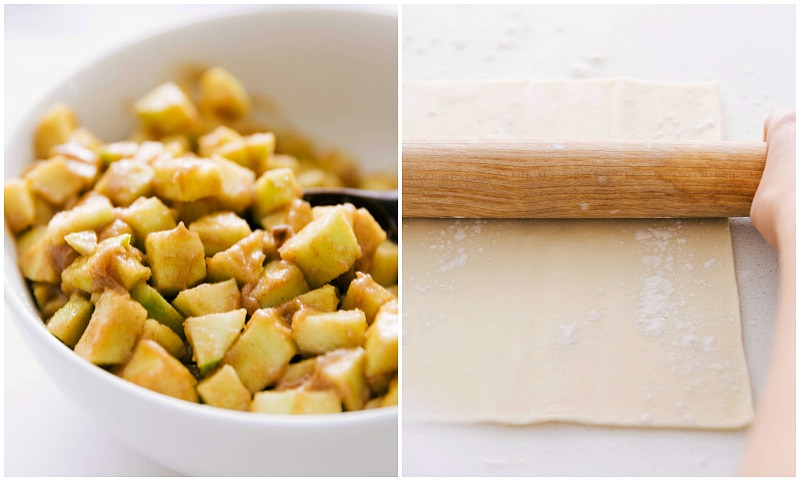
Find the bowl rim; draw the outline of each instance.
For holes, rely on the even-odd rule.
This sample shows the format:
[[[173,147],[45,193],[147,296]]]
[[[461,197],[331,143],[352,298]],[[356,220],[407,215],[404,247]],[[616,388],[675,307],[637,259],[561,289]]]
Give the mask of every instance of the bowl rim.
[[[48,366],[42,366],[42,360],[32,345],[31,339],[49,349],[64,362],[83,372],[98,382],[106,382],[130,396],[138,397],[144,402],[154,404],[165,410],[178,411],[189,415],[206,417],[215,421],[255,427],[309,427],[320,428],[367,423],[398,418],[399,406],[394,406],[364,410],[325,414],[290,415],[258,413],[220,408],[201,403],[193,403],[153,391],[125,380],[104,369],[85,360],[47,331],[45,323],[33,305],[29,292],[24,297],[11,286],[8,276],[11,272],[27,287],[17,264],[18,258],[13,236],[5,225],[6,236],[5,255],[5,261],[14,261],[4,266],[4,302],[10,307],[17,329],[27,332],[28,336],[24,336],[27,348],[49,378],[53,375]],[[167,35],[176,35],[183,31],[200,28],[214,24],[235,21],[243,17],[257,15],[315,14],[354,16],[369,16],[389,19],[398,17],[397,9],[392,12],[389,5],[262,5],[248,11],[230,13],[192,21],[186,21],[156,29],[119,43],[62,72],[46,84],[33,98],[7,137],[3,155],[7,157],[10,139],[19,139],[24,137],[23,129],[49,105],[46,101],[70,79],[122,52]],[[60,383],[52,379],[47,379],[62,391]],[[4,180],[10,180],[6,175],[4,168]],[[65,395],[73,403],[73,398]]]

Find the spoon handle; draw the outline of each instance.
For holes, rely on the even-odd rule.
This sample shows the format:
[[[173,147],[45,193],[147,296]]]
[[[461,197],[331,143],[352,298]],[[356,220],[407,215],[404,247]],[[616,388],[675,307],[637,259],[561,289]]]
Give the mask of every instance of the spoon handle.
[[[724,217],[747,216],[765,164],[766,143],[677,141],[590,141],[526,139],[412,139],[403,140],[402,179],[402,213],[404,217],[550,218]]]

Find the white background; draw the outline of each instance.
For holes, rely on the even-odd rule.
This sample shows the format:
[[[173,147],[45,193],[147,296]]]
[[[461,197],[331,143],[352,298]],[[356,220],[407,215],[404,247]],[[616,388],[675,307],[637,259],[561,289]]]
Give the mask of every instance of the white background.
[[[546,79],[626,76],[651,80],[674,81],[718,80],[722,99],[724,137],[729,140],[762,141],[763,120],[773,108],[795,106],[795,6],[707,6],[493,6],[405,6],[402,17],[403,79]],[[744,445],[746,431],[722,432],[598,428],[552,424],[528,427],[403,425],[403,475],[549,475],[553,476],[630,475],[735,475]],[[774,251],[761,240],[746,218],[731,222],[743,320],[745,351],[756,396],[764,382],[772,336],[776,283],[776,260]]]

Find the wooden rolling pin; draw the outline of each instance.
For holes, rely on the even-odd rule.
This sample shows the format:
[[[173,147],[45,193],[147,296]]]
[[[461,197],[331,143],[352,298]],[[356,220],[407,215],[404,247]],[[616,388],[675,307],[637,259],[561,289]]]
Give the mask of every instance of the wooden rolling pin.
[[[749,216],[750,206],[764,168],[766,156],[766,143],[675,141],[604,141],[489,139],[409,139],[403,140],[402,163],[402,217],[535,218],[586,218],[723,217]]]

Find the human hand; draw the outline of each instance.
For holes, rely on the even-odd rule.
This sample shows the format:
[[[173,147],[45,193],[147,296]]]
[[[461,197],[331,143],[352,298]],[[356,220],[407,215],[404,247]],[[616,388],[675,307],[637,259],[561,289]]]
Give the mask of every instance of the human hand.
[[[796,417],[796,324],[795,229],[796,215],[795,196],[796,147],[795,112],[781,109],[772,113],[766,120],[764,137],[767,143],[767,158],[765,168],[751,207],[751,221],[765,240],[778,250],[780,276],[777,317],[769,372],[759,400],[755,420],[749,434],[749,439],[740,474],[751,476],[795,476],[796,439],[795,435]]]
[[[767,143],[767,159],[764,171],[751,207],[750,215],[753,225],[770,245],[780,250],[784,244],[790,242],[794,245],[796,207],[795,202],[796,142],[795,111],[783,110],[776,110],[769,115],[764,124],[764,139]]]

